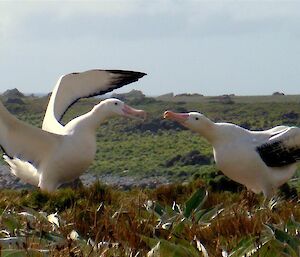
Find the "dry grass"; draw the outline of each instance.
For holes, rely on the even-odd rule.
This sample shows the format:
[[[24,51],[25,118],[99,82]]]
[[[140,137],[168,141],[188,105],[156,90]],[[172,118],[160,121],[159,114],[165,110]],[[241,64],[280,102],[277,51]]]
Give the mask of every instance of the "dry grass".
[[[42,249],[49,250],[52,256],[102,256],[141,256],[145,256],[151,247],[142,239],[141,235],[147,238],[173,240],[179,244],[179,239],[188,242],[196,249],[195,237],[206,247],[210,256],[221,256],[222,249],[231,252],[239,241],[245,237],[260,238],[265,228],[265,224],[285,224],[293,216],[296,220],[300,220],[300,209],[297,201],[280,200],[273,209],[267,208],[262,208],[262,197],[244,192],[240,194],[222,193],[210,193],[202,208],[208,209],[222,203],[224,210],[206,225],[196,222],[194,216],[188,218],[189,222],[184,222],[179,234],[174,232],[175,225],[179,222],[180,215],[173,220],[172,228],[165,228],[158,224],[158,216],[147,210],[145,204],[149,200],[160,203],[164,207],[171,206],[175,201],[182,209],[188,197],[203,183],[198,181],[188,185],[174,185],[164,186],[154,190],[145,190],[135,189],[127,192],[115,190],[97,183],[89,188],[84,188],[74,191],[70,189],[60,190],[53,194],[48,194],[37,191],[30,192],[26,191],[21,192],[1,191],[0,209],[2,208],[0,220],[2,232],[1,238],[20,238],[16,243],[7,245],[0,241],[1,249],[18,249],[26,252],[31,256],[42,256],[41,253],[29,254],[33,249]],[[58,212],[60,219],[60,227],[55,226],[40,216],[39,211],[50,213]],[[75,241],[67,238],[73,229],[80,235],[80,240]],[[18,215],[25,210],[35,216],[34,221],[30,221],[27,217]],[[57,239],[50,239],[57,235]]]

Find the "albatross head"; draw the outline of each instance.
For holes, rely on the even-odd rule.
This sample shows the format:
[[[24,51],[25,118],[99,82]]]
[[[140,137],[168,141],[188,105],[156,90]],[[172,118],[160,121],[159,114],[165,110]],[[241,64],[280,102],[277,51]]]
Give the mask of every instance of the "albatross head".
[[[177,113],[170,111],[165,111],[164,114],[164,118],[167,119],[178,122],[179,123],[185,127],[191,130],[202,134],[206,128],[207,129],[209,128],[208,127],[212,122],[202,114],[197,112],[181,113]]]
[[[118,116],[116,115],[132,118],[136,118],[145,119],[146,117],[146,112],[142,110],[135,109],[126,104],[122,101],[117,99],[112,99],[114,98],[110,99],[107,99],[101,102],[99,106],[101,106],[101,112],[106,112],[107,116]]]

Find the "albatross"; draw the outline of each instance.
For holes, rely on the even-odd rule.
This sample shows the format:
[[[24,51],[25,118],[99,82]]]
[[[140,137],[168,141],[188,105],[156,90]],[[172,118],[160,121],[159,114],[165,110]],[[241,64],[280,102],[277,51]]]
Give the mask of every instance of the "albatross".
[[[243,185],[248,189],[256,193],[263,193],[268,200],[275,194],[277,188],[289,180],[295,172],[296,168],[296,164],[300,159],[300,128],[296,127],[283,126],[279,126],[263,131],[252,131],[230,123],[215,123],[199,112],[177,113],[170,111],[166,111],[163,118],[178,122],[189,129],[199,134],[205,138],[212,144],[214,157],[217,167],[227,176],[231,179]]]
[[[46,191],[51,192],[55,190],[62,184],[73,180],[80,176],[88,167],[95,157],[96,149],[96,130],[101,123],[114,116],[121,116],[133,118],[145,118],[146,113],[142,110],[137,110],[114,98],[104,100],[97,104],[87,113],[73,119],[65,125],[61,124],[61,119],[70,106],[81,98],[94,96],[104,94],[122,86],[139,80],[146,74],[141,72],[117,70],[90,70],[85,72],[68,74],[61,77],[58,81],[51,95],[44,119],[42,129],[30,125],[18,119],[9,112],[0,101],[0,144],[5,154],[3,156],[6,162],[9,164],[11,172],[22,180]]]

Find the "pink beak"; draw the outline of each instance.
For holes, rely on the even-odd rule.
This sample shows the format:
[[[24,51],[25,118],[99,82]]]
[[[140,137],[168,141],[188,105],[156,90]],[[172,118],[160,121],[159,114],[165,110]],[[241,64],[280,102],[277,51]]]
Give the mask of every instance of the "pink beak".
[[[146,119],[147,115],[145,111],[141,110],[135,109],[125,104],[124,105],[124,106],[122,110],[124,114],[124,116],[133,118],[137,118]]]
[[[179,123],[183,123],[188,120],[189,114],[187,113],[177,113],[170,111],[165,111],[164,114],[164,118],[167,119],[179,122]]]

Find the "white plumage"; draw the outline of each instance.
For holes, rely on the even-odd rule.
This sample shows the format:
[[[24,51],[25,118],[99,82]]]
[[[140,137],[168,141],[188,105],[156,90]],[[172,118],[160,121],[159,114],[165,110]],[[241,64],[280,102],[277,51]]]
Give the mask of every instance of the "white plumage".
[[[109,118],[117,115],[129,117],[136,117],[145,118],[145,112],[141,110],[137,110],[130,107],[117,99],[106,99],[95,106],[91,111],[72,120],[64,126],[59,122],[66,111],[70,106],[80,98],[103,94],[117,88],[135,81],[144,76],[144,73],[130,71],[112,70],[92,70],[81,73],[74,73],[66,75],[60,78],[51,96],[46,112],[43,124],[43,130],[22,122],[8,112],[0,101],[0,144],[5,152],[4,159],[10,166],[11,172],[27,183],[37,186],[46,191],[53,191],[63,183],[73,180],[82,174],[88,167],[94,158],[96,150],[96,130],[100,124]]]
[[[214,158],[217,166],[224,174],[233,180],[244,185],[250,190],[256,193],[263,192],[264,196],[268,198],[275,194],[276,189],[292,177],[296,169],[296,163],[300,158],[300,129],[296,127],[278,126],[268,130],[262,131],[251,131],[230,123],[214,123],[202,114],[196,112],[184,113],[175,113],[167,110],[164,114],[165,118],[179,122],[184,126],[198,133],[209,141],[213,147]]]

